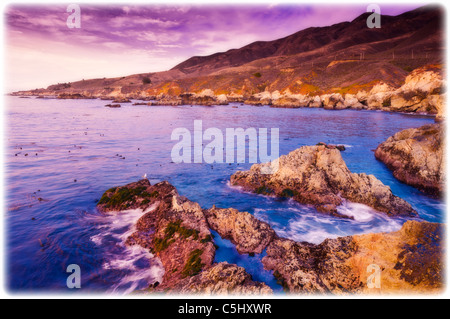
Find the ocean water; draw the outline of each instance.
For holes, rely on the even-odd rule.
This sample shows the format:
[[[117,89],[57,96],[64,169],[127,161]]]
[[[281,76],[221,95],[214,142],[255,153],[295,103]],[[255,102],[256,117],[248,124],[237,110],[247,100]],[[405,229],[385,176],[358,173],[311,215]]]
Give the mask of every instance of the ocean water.
[[[207,208],[214,204],[219,207],[231,207],[248,212],[269,223],[279,235],[299,241],[318,243],[327,238],[357,234],[399,230],[406,218],[389,218],[364,205],[347,202],[339,209],[342,214],[352,216],[354,220],[325,216],[309,206],[265,196],[247,193],[229,185],[229,176],[238,169],[250,169],[250,163],[232,164],[176,164],[172,162],[171,151],[176,142],[170,139],[174,128],[186,128],[193,132],[194,120],[203,120],[203,129],[214,127],[223,131],[227,128],[280,128],[280,156],[304,145],[311,145],[321,142],[346,145],[343,157],[352,172],[372,174],[391,187],[394,194],[408,201],[418,212],[421,219],[440,223],[444,220],[445,203],[397,181],[383,164],[375,159],[373,152],[377,145],[398,131],[434,122],[431,117],[372,111],[308,109],[278,109],[237,104],[226,106],[135,106],[123,103],[121,108],[114,109],[103,107],[108,102],[97,100],[65,100],[6,97],[5,123],[6,137],[4,155],[5,189],[6,263],[7,288],[12,292],[97,293],[129,293],[136,289],[142,289],[162,278],[164,271],[159,260],[140,247],[126,247],[122,242],[132,231],[135,222],[143,212],[138,210],[102,215],[95,210],[96,203],[106,189],[138,180],[146,173],[151,183],[167,180],[177,188],[179,193]],[[276,291],[282,291],[270,272],[262,269],[261,259],[265,253],[252,257],[239,255],[232,244],[216,235],[217,252],[216,261],[227,261],[245,267],[255,280],[264,281]],[[81,289],[67,289],[67,266],[71,264],[79,264],[81,271]]]

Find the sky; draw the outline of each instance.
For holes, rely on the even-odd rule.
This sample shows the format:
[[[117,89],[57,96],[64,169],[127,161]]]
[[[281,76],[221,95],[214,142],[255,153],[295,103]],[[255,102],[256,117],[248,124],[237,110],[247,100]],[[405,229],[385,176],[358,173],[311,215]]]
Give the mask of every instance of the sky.
[[[9,5],[4,12],[4,51],[5,75],[4,88],[6,92],[46,87],[51,84],[69,82],[85,79],[122,76],[133,74],[168,70],[191,56],[206,55],[241,47],[252,42],[261,40],[266,41],[283,37],[309,27],[326,26],[345,21],[350,21],[366,11],[367,4],[335,5],[311,5],[299,4],[272,5],[267,4],[249,5],[158,5],[80,4],[80,28],[68,28],[67,20],[72,12],[67,12],[67,4],[23,5]],[[395,6],[380,5],[382,14],[395,15],[417,8],[419,4],[404,4]]]

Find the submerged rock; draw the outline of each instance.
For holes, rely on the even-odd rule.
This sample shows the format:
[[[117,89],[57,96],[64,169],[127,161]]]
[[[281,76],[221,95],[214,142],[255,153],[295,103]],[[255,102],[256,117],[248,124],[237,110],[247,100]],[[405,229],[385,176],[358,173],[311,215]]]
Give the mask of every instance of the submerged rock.
[[[338,294],[350,292],[355,293],[399,293],[440,292],[443,288],[443,249],[442,245],[443,231],[441,224],[415,221],[407,221],[398,232],[349,236],[326,240],[318,245],[296,242],[286,239],[278,238],[271,242],[267,249],[267,254],[262,261],[266,269],[273,270],[275,275],[289,292],[304,293],[329,293]],[[375,270],[379,270],[379,283],[369,278]],[[369,287],[368,280],[375,285]]]
[[[285,155],[271,163],[254,164],[249,171],[238,171],[231,176],[231,184],[243,187],[246,190],[261,194],[292,198],[298,202],[305,204],[313,204],[320,211],[340,217],[345,217],[337,213],[337,206],[341,205],[345,199],[350,201],[367,205],[390,216],[417,216],[415,210],[404,200],[392,194],[391,189],[372,175],[351,173],[347,167],[338,149],[327,147],[327,145],[317,145],[315,146],[304,146]],[[274,174],[261,174],[270,168],[274,169]]]
[[[415,128],[407,129],[397,133],[389,138],[378,146],[375,152],[375,157],[387,165],[393,171],[393,175],[401,181],[417,188],[427,193],[434,195],[441,196],[444,190],[444,150],[443,145],[444,133],[442,124],[433,124]]]

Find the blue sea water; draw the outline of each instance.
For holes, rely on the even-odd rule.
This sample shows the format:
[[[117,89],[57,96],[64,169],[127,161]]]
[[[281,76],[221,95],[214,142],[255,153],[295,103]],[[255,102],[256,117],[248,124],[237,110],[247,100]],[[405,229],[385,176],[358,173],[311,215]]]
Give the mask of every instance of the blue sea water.
[[[346,145],[343,157],[352,172],[372,174],[391,187],[393,193],[409,202],[424,220],[442,223],[446,206],[443,201],[427,196],[419,191],[396,180],[384,164],[375,159],[373,151],[379,143],[400,130],[435,122],[431,117],[374,111],[307,109],[278,109],[237,104],[226,106],[133,106],[127,103],[116,109],[105,108],[106,101],[94,100],[66,100],[7,97],[5,114],[6,136],[4,163],[6,197],[5,202],[7,288],[13,292],[35,292],[74,293],[66,285],[68,264],[79,264],[82,276],[82,288],[74,292],[115,293],[126,293],[147,287],[150,283],[161,280],[163,270],[158,259],[140,247],[127,247],[122,243],[143,211],[136,210],[105,216],[95,210],[96,203],[106,189],[138,180],[146,173],[152,184],[166,179],[177,188],[179,193],[207,208],[214,204],[219,207],[233,207],[241,211],[246,211],[269,223],[279,235],[299,241],[319,243],[326,238],[366,233],[399,230],[406,218],[389,218],[364,205],[348,203],[339,208],[342,214],[351,215],[355,219],[344,219],[322,215],[310,206],[241,191],[229,185],[229,176],[239,169],[250,169],[250,163],[216,164],[176,164],[172,162],[171,151],[176,142],[171,140],[172,129],[183,127],[193,131],[194,120],[202,120],[204,129],[214,127],[223,131],[227,128],[280,128],[280,154],[285,154],[304,145],[311,145],[321,142]],[[255,280],[264,281],[276,291],[282,290],[269,271],[262,269],[261,259],[265,253],[252,257],[239,255],[232,244],[216,235],[215,243],[219,246],[215,261],[227,261],[245,267]]]

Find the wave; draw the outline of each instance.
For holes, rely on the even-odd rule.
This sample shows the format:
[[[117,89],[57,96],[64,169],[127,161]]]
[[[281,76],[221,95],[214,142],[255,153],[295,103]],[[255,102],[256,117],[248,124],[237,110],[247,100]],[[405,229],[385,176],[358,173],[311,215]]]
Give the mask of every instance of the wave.
[[[399,230],[406,220],[405,218],[400,218],[390,217],[371,208],[371,207],[361,204],[347,201],[337,208],[338,212],[343,215],[351,217],[354,219],[343,218],[325,215],[318,212],[312,206],[304,205],[289,201],[284,208],[271,209],[263,208],[255,208],[254,213],[255,217],[269,223],[279,236],[300,242],[307,242],[315,244],[319,244],[325,240],[340,237],[366,233],[389,232]]]
[[[137,290],[144,289],[156,282],[161,282],[164,274],[164,269],[160,260],[147,250],[137,245],[129,246],[125,244],[126,239],[136,230],[135,226],[139,218],[152,210],[157,206],[154,205],[145,210],[139,209],[134,209],[117,212],[110,212],[102,217],[103,223],[97,226],[99,232],[91,236],[90,240],[97,245],[105,249],[102,270],[106,273],[113,273],[114,283],[109,290],[110,292],[127,294]]]

